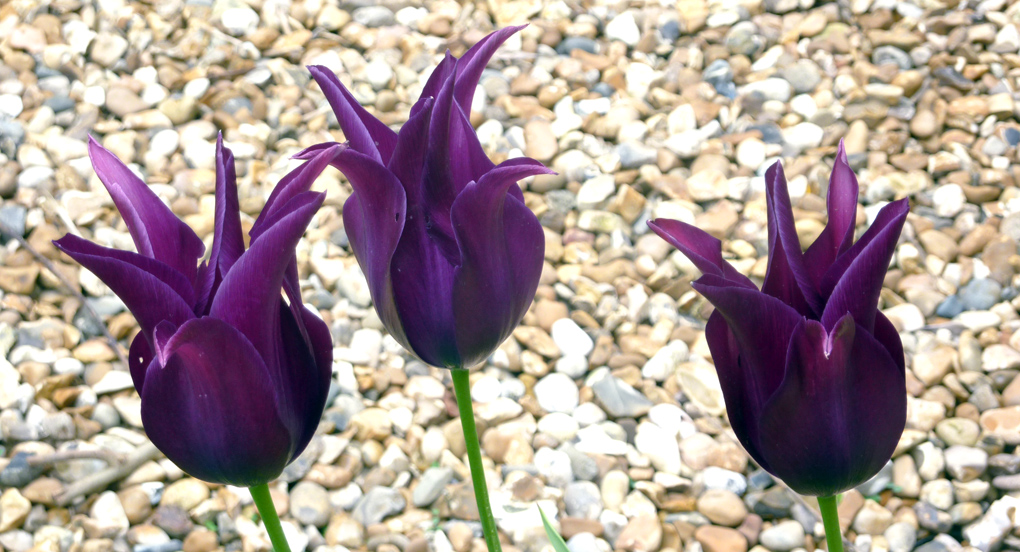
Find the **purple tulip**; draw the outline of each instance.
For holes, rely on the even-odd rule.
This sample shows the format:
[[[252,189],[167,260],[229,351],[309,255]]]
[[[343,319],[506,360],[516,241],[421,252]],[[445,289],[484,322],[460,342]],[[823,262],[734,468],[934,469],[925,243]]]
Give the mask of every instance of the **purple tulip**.
[[[354,191],[343,208],[344,225],[353,251],[365,274],[374,304],[383,323],[394,338],[428,364],[450,368],[467,368],[484,361],[511,333],[531,305],[543,266],[544,232],[535,215],[526,207],[517,181],[528,176],[550,173],[540,162],[526,158],[511,159],[495,166],[485,154],[468,119],[470,103],[482,71],[498,46],[521,27],[509,27],[488,35],[458,59],[448,53],[425,84],[420,100],[412,107],[409,119],[397,134],[363,109],[332,72],[322,67],[309,68],[335,112],[349,144],[330,162],[349,179]],[[298,155],[305,158],[335,144],[320,144]]]
[[[879,293],[908,211],[907,199],[885,205],[864,235],[854,244],[858,184],[841,143],[828,189],[828,224],[807,252],[801,252],[782,165],[775,163],[765,174],[768,223],[768,270],[761,290],[722,258],[720,241],[682,222],[660,219],[648,223],[654,231],[685,254],[704,274],[692,285],[716,307],[706,326],[706,337],[720,379],[731,426],[747,452],[762,467],[803,495],[830,496],[856,486],[874,476],[889,460],[906,423],[905,359],[897,330],[878,309]]]
[[[295,247],[325,196],[308,190],[338,148],[328,149],[281,179],[249,233],[252,242],[246,251],[240,221],[233,156],[218,140],[215,227],[210,259],[198,266],[205,248],[198,236],[166,207],[156,195],[113,154],[90,139],[89,152],[95,171],[114,199],[139,253],[106,248],[69,234],[54,243],[63,251],[99,277],[124,302],[142,329],[130,345],[129,370],[142,401],[141,418],[149,438],[169,459],[191,475],[207,481],[254,487],[272,480],[306,447],[318,424],[329,387],[332,359],[331,337],[327,325],[303,306],[298,285]],[[283,289],[290,305],[280,296]]]

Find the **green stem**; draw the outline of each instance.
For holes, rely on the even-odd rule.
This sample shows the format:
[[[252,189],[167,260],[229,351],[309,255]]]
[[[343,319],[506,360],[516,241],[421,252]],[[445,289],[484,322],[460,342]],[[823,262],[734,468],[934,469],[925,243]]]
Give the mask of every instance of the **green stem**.
[[[838,519],[836,496],[829,496],[827,497],[818,497],[818,501],[825,531],[828,548],[828,552],[843,552],[843,547],[842,534]]]
[[[269,489],[267,484],[257,485],[248,489],[261,516],[272,543],[275,552],[291,552],[286,539],[274,504],[270,495]]]
[[[476,500],[486,542],[489,552],[502,552],[498,532],[489,501],[484,471],[481,459],[480,447],[476,429],[470,393],[469,371],[465,369],[451,369],[456,399],[458,405]]]

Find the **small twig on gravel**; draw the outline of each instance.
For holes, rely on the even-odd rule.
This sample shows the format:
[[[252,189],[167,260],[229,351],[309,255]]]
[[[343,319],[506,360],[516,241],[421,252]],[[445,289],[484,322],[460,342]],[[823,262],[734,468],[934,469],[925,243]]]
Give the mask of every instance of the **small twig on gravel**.
[[[109,450],[101,449],[94,450],[66,450],[44,455],[33,455],[27,458],[28,465],[34,467],[44,466],[60,462],[84,459],[98,459],[103,461],[112,466],[124,461],[126,456]]]
[[[132,452],[123,463],[114,465],[85,477],[69,485],[63,492],[56,496],[56,503],[60,506],[66,506],[78,497],[94,493],[128,476],[144,463],[154,459],[159,455],[159,450],[149,441]]]
[[[129,366],[128,360],[122,350],[117,340],[110,333],[105,323],[99,316],[86,299],[53,263],[52,261],[40,253],[19,234],[0,222],[0,233],[14,239],[48,270],[81,302],[82,307],[99,325],[108,343],[125,367]]]

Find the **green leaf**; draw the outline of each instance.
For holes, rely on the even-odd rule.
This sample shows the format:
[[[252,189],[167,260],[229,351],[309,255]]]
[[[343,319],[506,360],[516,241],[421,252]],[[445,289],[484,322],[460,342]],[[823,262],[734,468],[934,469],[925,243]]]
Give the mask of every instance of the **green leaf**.
[[[566,544],[563,539],[553,528],[540,507],[538,507],[543,523],[544,529],[549,540],[556,552],[569,552]]]

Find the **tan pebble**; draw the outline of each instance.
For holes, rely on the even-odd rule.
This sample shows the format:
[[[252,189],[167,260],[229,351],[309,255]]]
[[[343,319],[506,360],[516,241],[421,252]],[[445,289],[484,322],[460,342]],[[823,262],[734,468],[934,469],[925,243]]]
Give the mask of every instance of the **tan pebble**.
[[[40,271],[39,267],[35,264],[21,267],[0,267],[0,288],[8,293],[28,295],[34,291],[35,287],[35,283]]]
[[[916,137],[921,138],[927,138],[932,136],[938,131],[940,126],[934,113],[930,111],[918,111],[913,119],[912,118],[909,125],[911,133]]]
[[[473,532],[469,526],[463,523],[452,523],[448,530],[448,537],[453,547],[456,552],[466,552],[470,550],[474,539]]]
[[[182,548],[183,552],[210,552],[218,547],[218,539],[216,533],[206,528],[196,528],[188,534],[183,543]]]
[[[0,498],[0,533],[20,528],[31,510],[31,502],[26,498],[16,489],[11,489],[4,491]]]
[[[662,541],[663,533],[661,525],[657,517],[649,514],[643,514],[634,517],[624,528],[616,540],[615,547],[621,550],[637,552],[653,552],[659,550]]]
[[[198,505],[210,496],[210,490],[206,484],[194,478],[186,478],[175,482],[166,487],[159,505],[165,505],[176,506],[186,510],[190,510]]]
[[[980,424],[983,430],[989,434],[1001,437],[1008,444],[1015,445],[1020,443],[1020,406],[1008,406],[1010,407],[999,408],[988,410],[982,413],[980,420]]]
[[[721,527],[710,525],[704,525],[697,528],[694,534],[694,539],[700,543],[706,552],[746,552],[748,547],[748,543],[745,537],[737,530],[725,527]]]
[[[733,527],[738,526],[744,519],[747,514],[747,509],[740,497],[730,491],[719,489],[710,489],[701,495],[697,501],[697,510],[715,524]]]

